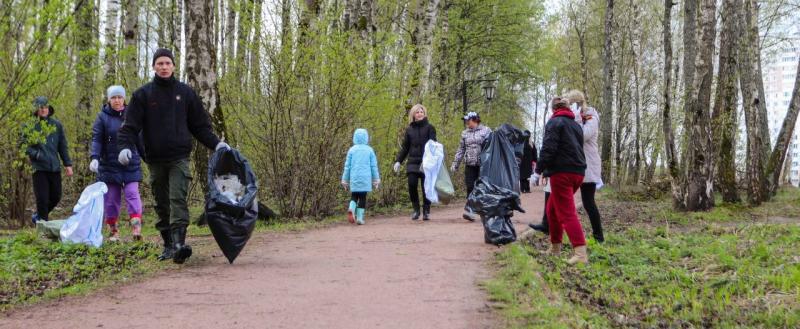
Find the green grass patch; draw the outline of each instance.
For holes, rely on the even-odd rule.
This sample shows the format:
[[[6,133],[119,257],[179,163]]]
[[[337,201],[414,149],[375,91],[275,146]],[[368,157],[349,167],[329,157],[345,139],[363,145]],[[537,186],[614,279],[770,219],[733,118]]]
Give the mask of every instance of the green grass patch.
[[[143,266],[143,263],[156,263],[155,258],[160,250],[154,243],[148,242],[104,244],[101,248],[94,248],[79,244],[66,244],[51,242],[40,238],[32,231],[23,231],[10,238],[0,239],[0,309],[5,309],[13,305],[34,301],[44,297],[58,296],[67,293],[81,292],[113,277],[117,280],[126,280],[137,275],[154,270],[156,266]]]
[[[547,270],[528,254],[537,252],[530,247],[517,244],[513,244],[496,256],[496,263],[500,269],[495,278],[484,283],[483,286],[489,295],[494,307],[503,315],[504,328],[557,328],[590,327],[608,327],[608,321],[603,317],[595,314],[581,305],[573,303],[568,299],[562,297],[558,291],[554,291],[539,274]]]
[[[645,327],[782,328],[800,328],[800,222],[796,221],[800,202],[800,192],[792,189],[782,191],[770,202],[756,208],[724,203],[710,212],[686,213],[671,211],[669,200],[644,201],[621,199],[613,191],[602,194],[599,201],[606,228],[606,244],[597,244],[589,240],[590,265],[569,267],[563,259],[553,258],[543,253],[550,241],[540,233],[518,245],[510,246],[498,255],[499,273],[486,286],[491,296],[501,304],[501,315],[516,327]],[[559,314],[543,305],[559,305],[568,312]],[[779,223],[768,220],[769,215],[790,218]],[[585,230],[590,231],[587,218],[581,215]],[[554,323],[538,322],[540,318]],[[598,315],[608,322],[597,320]]]

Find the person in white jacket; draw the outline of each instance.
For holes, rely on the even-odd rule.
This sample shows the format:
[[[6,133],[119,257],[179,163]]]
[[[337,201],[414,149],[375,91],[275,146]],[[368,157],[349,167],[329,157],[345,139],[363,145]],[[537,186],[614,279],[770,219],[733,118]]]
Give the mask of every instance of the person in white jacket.
[[[601,162],[597,140],[599,129],[599,123],[600,117],[597,111],[593,108],[588,106],[584,95],[580,90],[571,90],[565,95],[570,101],[574,112],[580,112],[576,116],[576,120],[583,128],[583,135],[584,141],[583,145],[586,163],[587,167],[585,173],[584,180],[580,188],[583,206],[589,217],[592,229],[592,234],[595,240],[600,243],[604,242],[604,238],[600,213],[595,201],[595,194],[596,190],[602,187],[603,183],[601,177]]]

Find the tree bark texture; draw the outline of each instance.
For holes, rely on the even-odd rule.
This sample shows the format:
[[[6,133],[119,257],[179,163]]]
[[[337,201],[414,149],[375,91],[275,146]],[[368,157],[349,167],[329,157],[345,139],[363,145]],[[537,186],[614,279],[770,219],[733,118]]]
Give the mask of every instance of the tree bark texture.
[[[738,203],[740,200],[737,189],[735,156],[736,150],[737,114],[738,94],[737,83],[738,79],[737,60],[737,54],[739,34],[737,27],[737,23],[741,17],[742,0],[725,0],[722,5],[719,60],[718,82],[716,98],[714,104],[713,118],[715,130],[714,137],[718,147],[716,177],[718,186],[724,201],[730,203]]]
[[[612,183],[609,176],[611,172],[611,165],[613,125],[613,84],[614,80],[613,53],[613,42],[614,0],[606,0],[606,7],[604,29],[605,41],[603,55],[603,70],[604,80],[603,103],[603,116],[604,120],[601,121],[601,147],[602,179],[607,183]]]

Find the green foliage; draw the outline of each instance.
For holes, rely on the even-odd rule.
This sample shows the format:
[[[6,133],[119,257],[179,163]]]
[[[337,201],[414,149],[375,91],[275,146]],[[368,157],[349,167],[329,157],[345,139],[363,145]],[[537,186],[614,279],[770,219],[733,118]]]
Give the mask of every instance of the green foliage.
[[[66,244],[51,242],[38,238],[33,232],[25,231],[13,237],[0,239],[0,309],[32,299],[71,286],[97,283],[112,277],[129,278],[143,270],[140,262],[144,260],[154,261],[158,253],[158,246],[151,242],[133,243],[108,243],[99,248],[94,248],[79,244]]]

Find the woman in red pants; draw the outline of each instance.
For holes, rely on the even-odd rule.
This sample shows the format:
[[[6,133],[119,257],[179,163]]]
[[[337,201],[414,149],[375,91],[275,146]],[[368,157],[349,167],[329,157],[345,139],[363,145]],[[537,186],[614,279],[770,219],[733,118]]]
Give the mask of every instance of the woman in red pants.
[[[544,137],[537,164],[536,173],[549,178],[551,192],[545,210],[549,225],[549,231],[551,242],[550,254],[560,255],[563,232],[565,230],[574,250],[574,256],[568,260],[568,264],[588,263],[588,257],[585,238],[578,216],[573,197],[582,184],[586,168],[586,164],[583,149],[583,131],[580,125],[574,121],[575,116],[569,107],[569,99],[557,97],[552,100],[553,115],[546,125]]]

